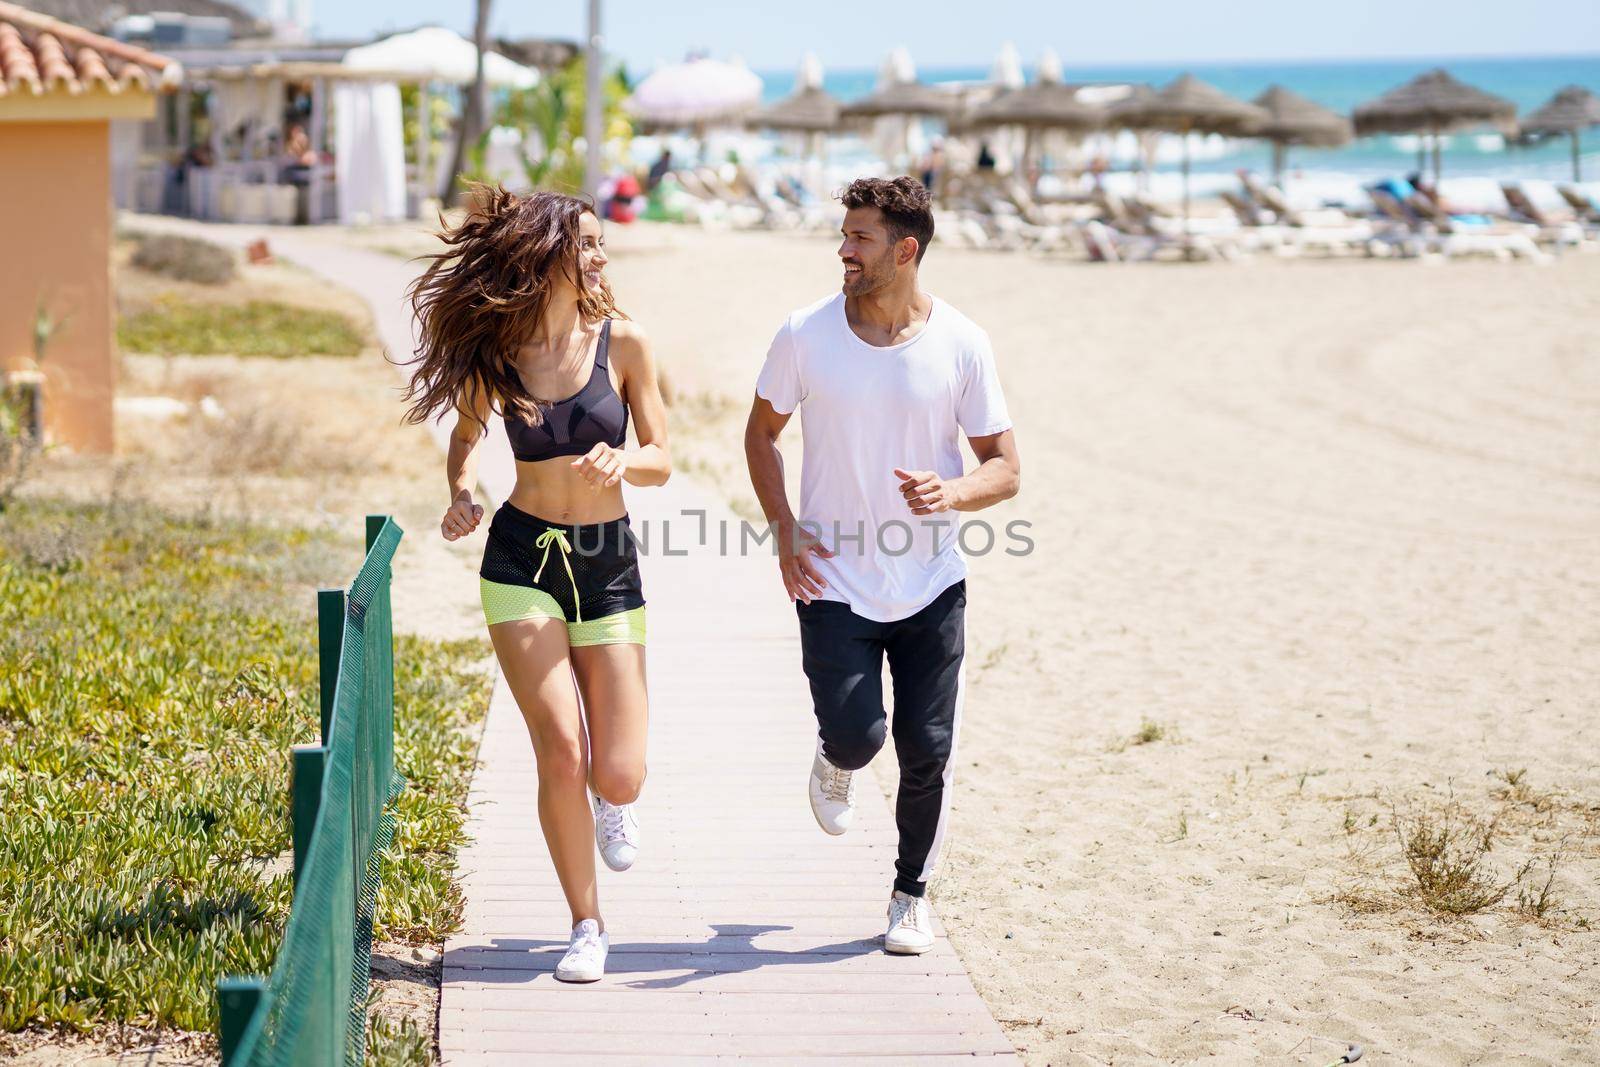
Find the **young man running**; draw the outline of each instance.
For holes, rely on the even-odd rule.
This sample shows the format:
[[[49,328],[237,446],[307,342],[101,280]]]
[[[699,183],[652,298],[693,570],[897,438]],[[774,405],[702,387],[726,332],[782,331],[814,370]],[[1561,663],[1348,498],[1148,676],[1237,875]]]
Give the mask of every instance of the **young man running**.
[[[799,616],[804,670],[810,683],[820,735],[808,785],[812,810],[823,831],[842,835],[853,822],[854,772],[868,764],[884,743],[887,729],[880,674],[887,655],[894,691],[893,737],[900,770],[896,815],[900,843],[884,947],[891,953],[918,954],[933,946],[932,921],[923,898],[938,859],[949,811],[954,746],[962,703],[966,571],[952,511],[977,511],[1015,495],[1020,483],[1020,462],[986,334],[951,306],[919,289],[918,268],[935,229],[927,190],[913,178],[858,179],[843,193],[842,292],[791,314],[777,332],[759,377],[745,441],[752,482],[777,539],[782,580]],[[789,508],[777,440],[796,408],[802,409],[803,453],[800,518]],[[965,475],[958,439],[964,433],[980,465]]]

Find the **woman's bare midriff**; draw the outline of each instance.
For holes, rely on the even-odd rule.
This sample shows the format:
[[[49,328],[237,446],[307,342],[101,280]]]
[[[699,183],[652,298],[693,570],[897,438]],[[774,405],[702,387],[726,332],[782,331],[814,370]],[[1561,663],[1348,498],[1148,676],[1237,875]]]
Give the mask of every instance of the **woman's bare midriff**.
[[[568,525],[584,525],[610,521],[623,517],[626,513],[621,484],[597,490],[571,466],[576,457],[568,456],[534,462],[516,461],[517,480],[509,502],[518,509],[553,523]]]

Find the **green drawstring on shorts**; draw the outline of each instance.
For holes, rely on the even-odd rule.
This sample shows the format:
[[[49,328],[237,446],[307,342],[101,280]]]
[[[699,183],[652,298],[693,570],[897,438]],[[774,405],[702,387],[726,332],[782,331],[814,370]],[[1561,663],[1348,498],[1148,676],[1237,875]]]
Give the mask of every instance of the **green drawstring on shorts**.
[[[579,592],[571,566],[569,556],[571,549],[570,544],[563,530],[550,527],[540,534],[535,541],[535,547],[545,549],[539,570],[535,573],[535,582],[538,582],[547,561],[551,543],[558,544],[562,554],[561,558],[569,577],[573,593],[576,622],[582,622]]]

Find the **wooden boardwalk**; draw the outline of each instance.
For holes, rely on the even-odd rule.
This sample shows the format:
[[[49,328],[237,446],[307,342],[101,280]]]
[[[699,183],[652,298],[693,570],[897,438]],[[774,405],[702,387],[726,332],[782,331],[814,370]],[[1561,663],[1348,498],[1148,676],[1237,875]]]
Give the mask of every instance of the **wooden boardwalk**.
[[[642,564],[649,608],[650,772],[639,806],[644,846],[633,870],[617,875],[599,864],[602,904],[612,942],[606,978],[587,987],[556,983],[551,972],[565,948],[570,919],[538,826],[532,744],[503,680],[497,678],[470,798],[472,843],[460,858],[467,905],[464,930],[446,941],[439,1039],[447,1067],[565,1062],[610,1065],[755,1057],[775,1061],[918,1063],[951,1056],[1017,1057],[944,937],[921,957],[890,957],[880,949],[896,845],[892,814],[867,770],[858,784],[858,824],[841,839],[825,836],[812,819],[805,793],[816,728],[800,663],[796,623],[768,547],[738,555],[739,525],[727,509],[679,473],[666,488],[627,491],[635,529],[651,536]],[[414,349],[403,293],[417,266],[339,242],[337,232],[198,225],[183,220],[141,219],[141,226],[193,233],[238,244],[268,231],[275,250],[365,297],[389,350],[407,355]],[[479,475],[492,502],[504,499],[515,473],[502,426],[494,424]],[[695,544],[702,527],[695,510],[703,511],[708,545]],[[725,527],[733,553],[717,551]]]
[[[814,719],[800,666],[796,624],[768,548],[723,556],[718,550],[722,528],[736,549],[740,526],[728,512],[676,476],[667,487],[629,493],[634,527],[651,538],[642,565],[649,608],[650,772],[639,806],[644,844],[634,869],[618,875],[600,865],[602,906],[612,940],[607,977],[591,986],[562,985],[552,978],[570,920],[537,824],[535,760],[520,714],[503,683],[497,683],[470,800],[472,843],[461,858],[467,903],[465,930],[446,941],[439,1044],[446,1065],[541,1062],[658,1063],[671,1058],[869,1059],[874,1064],[961,1055],[1015,1056],[944,937],[922,957],[891,957],[880,949],[896,841],[890,810],[873,780],[858,783],[858,824],[842,838],[828,838],[813,821],[804,790],[815,742]],[[695,510],[704,510],[708,545],[696,545],[701,526]],[[663,522],[670,528],[671,557],[663,554]]]

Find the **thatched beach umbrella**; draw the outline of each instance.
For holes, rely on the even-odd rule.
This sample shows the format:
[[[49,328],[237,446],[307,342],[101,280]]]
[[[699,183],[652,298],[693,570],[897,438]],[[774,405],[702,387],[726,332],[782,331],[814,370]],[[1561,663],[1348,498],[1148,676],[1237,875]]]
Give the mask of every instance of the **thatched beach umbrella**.
[[[1036,138],[1043,131],[1057,130],[1080,134],[1097,129],[1105,122],[1107,112],[1104,107],[1078,100],[1077,87],[1060,84],[1058,67],[1053,71],[1041,65],[1039,75],[1033,83],[1003,93],[971,110],[966,116],[964,125],[976,129],[1017,127],[1026,131],[1022,156],[1025,163],[1032,154]]]
[[[876,118],[888,116],[932,117],[948,119],[958,110],[960,101],[956,95],[917,81],[906,81],[887,85],[860,99],[843,106],[842,115],[847,118]]]
[[[842,116],[847,119],[873,119],[885,117],[931,117],[948,119],[958,110],[960,102],[957,96],[916,80],[915,68],[907,51],[898,47],[889,56],[880,70],[877,88],[866,96],[842,107]]]
[[[783,100],[759,110],[746,121],[749,126],[759,129],[810,134],[831,132],[838,127],[841,104],[838,100],[821,88],[803,88]]]
[[[814,168],[808,181],[819,194],[825,168],[826,137],[840,128],[840,102],[822,88],[823,72],[820,62],[814,54],[808,53],[802,61],[795,92],[788,97],[753,113],[747,121],[747,126],[803,136],[806,140],[805,151]]]
[[[1564,135],[1570,137],[1573,182],[1581,181],[1580,138],[1582,130],[1600,125],[1600,99],[1583,87],[1572,85],[1559,90],[1549,101],[1524,118],[1520,124],[1522,134],[1538,137]]]
[[[803,59],[797,80],[795,92],[783,100],[760,109],[749,117],[746,124],[754,128],[808,134],[828,133],[838,129],[841,103],[822,88],[823,74],[820,63],[814,54],[808,54]]]
[[[1267,113],[1267,117],[1255,131],[1253,136],[1273,142],[1273,173],[1275,182],[1281,182],[1289,145],[1300,145],[1333,148],[1346,144],[1353,138],[1353,125],[1347,118],[1278,85],[1272,85],[1252,102]]]
[[[1428,134],[1432,139],[1434,179],[1437,185],[1441,170],[1440,136],[1449,131],[1474,126],[1488,125],[1513,133],[1516,108],[1512,102],[1461,82],[1442,69],[1435,69],[1414,79],[1355,109],[1354,126],[1357,135],[1408,133]]]
[[[1109,118],[1112,125],[1177,134],[1182,138],[1183,217],[1185,243],[1189,240],[1190,197],[1189,186],[1190,157],[1188,135],[1195,132],[1231,136],[1249,136],[1269,117],[1263,109],[1230,96],[1220,90],[1185,73],[1155,93],[1135,95],[1111,108]]]
[[[915,68],[905,48],[897,48],[889,56],[880,70],[876,89],[866,97],[844,105],[841,109],[841,118],[850,123],[870,123],[875,131],[873,136],[885,160],[892,163],[912,150],[913,123],[925,118],[944,119],[947,125],[960,108],[960,100],[956,95],[917,81]]]
[[[1034,129],[1059,129],[1085,131],[1097,128],[1106,121],[1107,109],[1078,100],[1077,87],[1040,79],[1028,85],[1002,94],[974,109],[968,117],[968,124],[981,127],[1014,125]]]

